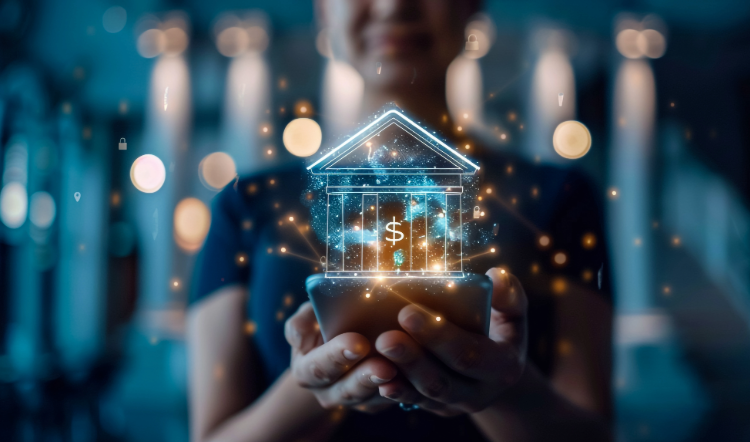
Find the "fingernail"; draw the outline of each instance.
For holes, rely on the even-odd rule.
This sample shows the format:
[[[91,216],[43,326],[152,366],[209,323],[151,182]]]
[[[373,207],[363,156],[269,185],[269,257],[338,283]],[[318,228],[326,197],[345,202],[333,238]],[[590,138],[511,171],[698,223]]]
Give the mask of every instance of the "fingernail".
[[[401,356],[404,352],[405,348],[402,344],[396,344],[396,345],[383,350],[383,354],[390,357],[397,357]]]
[[[400,397],[401,397],[402,393],[401,391],[397,390],[383,396],[386,397],[390,399],[396,399]]]
[[[382,379],[374,375],[371,375],[369,378],[371,382],[372,382],[375,384],[382,384],[389,381],[386,379]]]
[[[416,332],[421,331],[424,326],[425,321],[423,315],[419,312],[414,312],[406,317],[403,324],[406,328],[412,331]]]
[[[347,349],[344,349],[343,352],[344,357],[349,360],[355,360],[359,358],[359,355]]]

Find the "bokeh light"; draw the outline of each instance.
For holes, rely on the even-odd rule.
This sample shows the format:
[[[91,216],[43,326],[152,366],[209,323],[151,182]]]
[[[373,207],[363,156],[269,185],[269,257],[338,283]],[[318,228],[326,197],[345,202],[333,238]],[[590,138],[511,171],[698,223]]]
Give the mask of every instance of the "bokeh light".
[[[312,155],[318,151],[322,141],[322,132],[318,123],[313,120],[306,118],[298,118],[290,122],[286,127],[283,133],[283,142],[287,150],[294,155],[300,157],[307,157]]]
[[[145,58],[152,58],[157,56],[164,51],[166,44],[166,40],[163,32],[158,29],[148,29],[139,36],[137,42],[137,50],[140,55]]]
[[[18,228],[24,224],[26,218],[28,207],[27,192],[25,187],[21,184],[17,182],[12,182],[4,186],[0,192],[0,220],[8,227],[12,229]]]
[[[638,41],[640,32],[634,29],[624,29],[617,34],[616,41],[616,46],[618,50],[625,58],[636,59],[641,57],[642,53],[638,46]]]
[[[237,175],[236,165],[232,158],[227,153],[221,152],[214,152],[205,157],[199,165],[199,175],[205,186],[213,190],[220,190],[233,180]]]
[[[56,214],[56,206],[54,200],[50,194],[44,191],[40,191],[33,194],[30,199],[29,218],[33,225],[41,229],[47,229],[53,224]]]
[[[122,6],[112,6],[103,13],[102,23],[105,30],[110,33],[119,33],[124,27],[127,20],[127,12]]]
[[[134,186],[140,191],[146,193],[153,193],[159,190],[165,182],[166,174],[165,168],[163,162],[157,157],[151,154],[147,154],[139,157],[134,161],[131,167],[130,174],[131,180]]]
[[[216,38],[216,45],[219,52],[223,55],[229,57],[234,57],[247,51],[250,44],[250,40],[248,34],[241,27],[232,26],[221,31]]]
[[[590,149],[592,141],[590,133],[586,126],[579,122],[574,120],[570,120],[560,123],[556,128],[553,135],[553,146],[556,152],[561,156],[568,159],[577,159],[583,157]]]
[[[177,245],[183,250],[187,252],[197,252],[201,247],[209,230],[211,219],[210,212],[206,205],[201,201],[195,198],[186,198],[179,202],[175,208],[174,215],[174,235]]]
[[[640,52],[650,58],[654,59],[662,57],[666,51],[666,40],[661,33],[653,29],[647,29],[641,32],[640,32],[636,43]]]

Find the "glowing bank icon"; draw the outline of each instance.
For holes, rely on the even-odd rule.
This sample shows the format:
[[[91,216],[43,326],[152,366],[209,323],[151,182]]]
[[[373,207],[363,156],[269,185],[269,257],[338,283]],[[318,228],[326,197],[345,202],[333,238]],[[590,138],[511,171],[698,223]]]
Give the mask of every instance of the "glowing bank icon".
[[[398,110],[392,109],[385,112],[364,128],[307,168],[314,174],[327,175],[327,246],[325,259],[321,259],[328,278],[397,277],[463,277],[462,253],[463,211],[461,202],[463,175],[473,175],[480,167]],[[467,206],[466,217],[471,220],[472,208]]]

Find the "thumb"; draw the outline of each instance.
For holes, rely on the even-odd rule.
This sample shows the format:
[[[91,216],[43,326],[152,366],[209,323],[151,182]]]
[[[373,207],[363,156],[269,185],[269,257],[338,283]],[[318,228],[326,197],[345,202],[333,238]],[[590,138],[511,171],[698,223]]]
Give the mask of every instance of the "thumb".
[[[516,277],[500,267],[496,267],[487,271],[486,275],[490,277],[493,283],[492,308],[506,316],[511,320],[521,318],[525,316],[528,302],[525,292],[520,282]]]

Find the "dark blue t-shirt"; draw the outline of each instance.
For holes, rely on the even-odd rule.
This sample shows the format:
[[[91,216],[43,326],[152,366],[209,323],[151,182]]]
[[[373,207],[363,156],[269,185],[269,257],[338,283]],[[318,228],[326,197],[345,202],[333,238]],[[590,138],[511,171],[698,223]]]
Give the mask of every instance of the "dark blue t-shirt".
[[[464,241],[464,255],[472,255],[466,244],[482,243],[480,252],[492,245],[499,247],[499,253],[488,254],[464,262],[464,270],[482,274],[491,267],[502,265],[519,278],[529,297],[529,358],[545,373],[549,373],[560,343],[554,333],[556,304],[569,292],[582,286],[600,293],[609,300],[607,257],[600,200],[584,176],[571,170],[533,164],[505,154],[487,151],[473,155],[481,167],[477,178],[482,183],[476,204],[486,214],[478,220],[471,234],[485,239],[480,241]],[[267,387],[290,365],[290,348],[284,337],[284,323],[307,298],[305,278],[321,271],[320,257],[325,254],[325,244],[317,238],[311,225],[310,205],[325,200],[325,191],[309,190],[307,173],[301,161],[295,166],[240,179],[237,186],[230,185],[217,195],[213,201],[211,226],[196,268],[191,302],[196,302],[226,285],[244,285],[250,290],[246,310],[250,331],[248,345],[254,345]],[[338,430],[333,440],[402,440],[412,442],[423,440],[485,440],[468,417],[442,418],[423,411],[405,412],[395,407],[375,416],[352,411]],[[492,187],[492,195],[485,192],[486,186]]]

